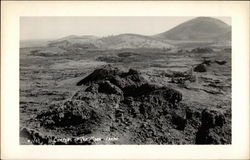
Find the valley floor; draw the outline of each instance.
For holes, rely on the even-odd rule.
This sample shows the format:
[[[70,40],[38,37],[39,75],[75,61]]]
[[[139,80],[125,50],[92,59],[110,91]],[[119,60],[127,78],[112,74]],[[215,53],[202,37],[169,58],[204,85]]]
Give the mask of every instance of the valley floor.
[[[90,50],[82,51],[77,54],[73,53],[49,56],[45,55],[30,54],[32,50],[45,48],[21,48],[20,54],[20,144],[231,144],[231,53],[222,48],[216,49],[210,53],[198,53],[186,52],[178,53],[177,51],[153,49],[95,50]],[[152,99],[146,104],[147,100],[133,97],[134,96],[124,96],[124,100],[120,104],[120,108],[113,108],[110,111],[116,115],[109,121],[106,119],[95,125],[98,121],[94,119],[90,126],[81,124],[57,125],[55,119],[49,126],[43,123],[51,115],[43,117],[42,113],[54,112],[53,106],[57,107],[57,104],[62,104],[72,100],[73,105],[76,101],[71,99],[78,93],[88,87],[88,85],[78,86],[76,84],[85,77],[91,74],[95,70],[99,68],[103,68],[108,64],[120,68],[126,72],[131,68],[139,72],[141,77],[149,84],[171,88],[182,95],[181,101],[176,104],[168,101],[162,100],[163,105],[169,106],[168,114],[158,114],[164,109],[160,107],[159,112],[154,106]],[[130,106],[134,109],[139,106],[140,109],[141,104],[149,105],[152,109],[144,108],[144,111],[139,110],[138,115],[134,116],[132,112],[137,113],[137,111],[130,111]],[[96,93],[92,96],[102,97],[108,101],[112,100],[109,95],[101,93]],[[196,66],[202,63],[202,67],[195,71]],[[127,103],[131,100],[134,104],[132,106]],[[142,96],[150,99],[152,94],[148,96]],[[203,66],[206,71],[201,71]],[[106,111],[108,115],[110,110],[103,110]],[[160,100],[161,95],[157,95]],[[119,109],[122,110],[118,115]],[[158,113],[154,113],[156,109]],[[48,138],[52,139],[50,142]]]

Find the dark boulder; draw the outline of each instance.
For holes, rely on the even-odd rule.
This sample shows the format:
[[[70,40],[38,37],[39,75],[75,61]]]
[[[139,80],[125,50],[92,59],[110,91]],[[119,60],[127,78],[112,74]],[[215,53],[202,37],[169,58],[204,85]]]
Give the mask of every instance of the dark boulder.
[[[209,109],[205,109],[204,111],[203,109],[201,121],[202,122],[202,126],[205,128],[211,128],[217,126],[218,126],[222,127],[225,122],[225,117],[220,111]]]
[[[210,109],[206,109],[202,111],[201,120],[201,125],[199,128],[197,133],[196,134],[196,144],[222,144],[226,143],[226,141],[223,135],[225,134],[224,127],[225,122],[225,118],[224,114],[217,110]]]
[[[207,70],[207,69],[205,64],[198,64],[195,68],[194,66],[194,71],[197,72],[206,72]]]
[[[222,61],[216,60],[215,61],[216,63],[220,65],[223,65],[227,63],[225,60],[220,60]]]
[[[129,69],[128,73],[126,74],[129,75],[139,75],[139,72],[137,70],[133,69]]]
[[[148,94],[156,90],[157,89],[161,88],[160,87],[154,84],[146,83],[144,84],[139,85],[133,84],[135,85],[129,85],[123,88],[124,95],[133,97],[137,97]]]
[[[199,128],[199,129],[196,135],[196,144],[227,144],[229,143],[227,139],[224,137],[225,133],[224,128],[222,127],[217,126],[217,127],[207,129],[201,128],[203,127]]]
[[[77,83],[77,86],[83,85],[87,85],[85,84],[100,80],[109,79],[112,77],[113,77],[117,75],[121,75],[123,72],[119,69],[110,65],[107,65],[102,68],[97,69],[89,75]]]
[[[136,86],[137,87],[145,83],[146,83],[146,81],[137,70],[133,69],[131,69],[127,72],[121,71],[123,70],[116,67],[112,67],[111,65],[108,65],[104,67],[99,69],[94,70],[92,73],[77,83],[78,87],[80,85],[86,85],[89,83],[98,83],[101,81],[107,80],[121,89],[132,86]]]

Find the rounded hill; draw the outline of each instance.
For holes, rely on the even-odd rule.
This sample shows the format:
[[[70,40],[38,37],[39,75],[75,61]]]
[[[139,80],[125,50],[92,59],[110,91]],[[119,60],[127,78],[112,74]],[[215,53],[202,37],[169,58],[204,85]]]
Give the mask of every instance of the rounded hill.
[[[207,41],[214,40],[214,38],[219,38],[217,37],[223,36],[231,30],[231,28],[229,25],[218,19],[213,18],[209,17],[199,17],[183,23],[179,25],[168,31],[158,34],[152,37],[163,39],[176,40],[185,40],[198,41],[202,40],[203,41]],[[227,38],[229,37],[224,37]]]

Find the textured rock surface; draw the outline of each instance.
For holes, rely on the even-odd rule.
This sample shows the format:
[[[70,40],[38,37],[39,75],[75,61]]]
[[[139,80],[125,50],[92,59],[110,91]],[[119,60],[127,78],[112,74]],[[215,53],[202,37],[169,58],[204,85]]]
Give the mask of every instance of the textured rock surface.
[[[225,122],[224,114],[215,110],[210,110],[206,109],[202,112],[185,104],[181,103],[184,97],[181,92],[168,86],[164,86],[151,83],[143,77],[139,71],[132,69],[125,71],[109,65],[95,70],[85,78],[78,82],[79,88],[72,97],[66,100],[48,105],[49,110],[40,111],[35,119],[39,122],[40,126],[53,131],[58,130],[62,131],[66,134],[75,135],[65,140],[63,136],[53,138],[42,134],[37,131],[30,130],[26,128],[21,129],[21,136],[29,139],[29,143],[36,144],[54,144],[58,145],[69,144],[105,144],[106,142],[102,140],[97,142],[88,140],[82,141],[81,136],[95,136],[100,134],[105,135],[118,135],[122,138],[119,142],[125,144],[129,144],[133,141],[133,144],[184,144],[192,142],[198,144],[219,144],[228,143],[229,139],[223,135],[228,135],[227,130],[224,126]]]
[[[201,124],[196,135],[196,144],[224,144],[228,141],[224,138],[226,134],[225,122],[226,124],[225,115],[218,110],[206,109],[202,111]]]

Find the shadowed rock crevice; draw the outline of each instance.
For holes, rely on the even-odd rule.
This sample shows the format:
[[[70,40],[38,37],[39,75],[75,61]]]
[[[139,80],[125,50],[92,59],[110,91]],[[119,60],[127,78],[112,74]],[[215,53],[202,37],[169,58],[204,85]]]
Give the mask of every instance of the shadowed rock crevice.
[[[224,144],[229,140],[225,139],[226,131],[227,130],[229,129],[224,125],[226,124],[225,115],[219,111],[218,110],[210,109],[206,109],[202,111],[201,124],[196,135],[196,144]]]

